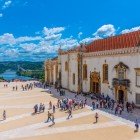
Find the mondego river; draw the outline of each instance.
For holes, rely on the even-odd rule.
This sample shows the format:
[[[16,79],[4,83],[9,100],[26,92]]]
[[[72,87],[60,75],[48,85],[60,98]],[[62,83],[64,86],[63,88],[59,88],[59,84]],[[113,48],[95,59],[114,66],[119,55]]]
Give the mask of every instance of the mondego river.
[[[4,73],[0,74],[0,77],[3,77],[4,79],[9,81],[10,80],[18,79],[21,80],[30,80],[33,78],[24,76],[18,76],[15,71],[8,70],[7,69]]]

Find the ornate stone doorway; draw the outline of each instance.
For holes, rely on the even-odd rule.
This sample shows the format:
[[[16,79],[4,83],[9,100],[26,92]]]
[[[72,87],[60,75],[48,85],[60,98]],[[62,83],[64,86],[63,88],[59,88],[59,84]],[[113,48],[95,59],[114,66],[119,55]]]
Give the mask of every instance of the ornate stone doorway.
[[[115,98],[118,102],[123,103],[127,101],[127,90],[125,86],[116,86],[115,89]]]
[[[118,99],[119,103],[124,103],[124,91],[123,90],[119,90],[118,93]]]
[[[90,92],[98,94],[99,92],[100,94],[100,73],[95,71],[93,72],[91,72],[90,75]]]

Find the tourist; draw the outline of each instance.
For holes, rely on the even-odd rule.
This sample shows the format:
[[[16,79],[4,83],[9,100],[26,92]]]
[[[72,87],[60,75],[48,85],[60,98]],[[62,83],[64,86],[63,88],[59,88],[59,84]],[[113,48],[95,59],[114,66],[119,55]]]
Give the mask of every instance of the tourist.
[[[53,119],[51,119],[52,114],[48,111],[48,117],[46,122],[48,122]]]
[[[116,106],[115,109],[115,115],[118,114],[118,106]]]
[[[99,116],[97,112],[96,111],[95,118],[96,119],[95,123],[99,122],[98,121]]]
[[[52,125],[56,124],[55,123],[54,118],[55,120],[54,115],[54,114],[51,115],[52,119],[51,117]]]
[[[6,120],[6,110],[4,110],[3,113],[3,120]]]
[[[43,107],[42,104],[43,103],[40,103],[39,108],[39,113],[40,111],[41,113],[43,108],[41,107]]]
[[[16,86],[15,88],[17,92],[18,88],[18,87]]]
[[[92,101],[92,110],[95,110],[95,103],[96,102]]]
[[[71,116],[72,119],[72,110],[70,108],[68,111],[68,116],[67,118],[68,120]]]
[[[52,102],[50,100],[49,105],[49,109],[52,109]]]
[[[138,132],[139,130],[139,125],[137,119],[136,120],[135,125],[136,129],[135,132]]]
[[[57,104],[57,108],[60,108],[60,100],[58,98]]]
[[[13,87],[13,92],[15,89],[15,87]]]
[[[45,110],[45,105],[43,103],[42,108],[42,112],[46,111]]]
[[[34,113],[35,115],[38,111],[38,107],[37,103],[34,107]]]
[[[53,113],[55,113],[55,105],[53,105]]]
[[[87,104],[87,98],[85,98],[84,103],[84,108]]]

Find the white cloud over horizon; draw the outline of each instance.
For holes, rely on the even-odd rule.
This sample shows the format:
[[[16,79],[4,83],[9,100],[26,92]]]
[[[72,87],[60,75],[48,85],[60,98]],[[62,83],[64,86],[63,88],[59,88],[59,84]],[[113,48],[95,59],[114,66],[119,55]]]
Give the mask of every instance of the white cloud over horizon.
[[[34,61],[36,60],[41,61],[45,60],[46,58],[50,58],[57,55],[57,52],[60,47],[65,50],[70,49],[74,47],[79,46],[79,44],[83,43],[85,44],[90,43],[95,40],[101,39],[107,37],[109,37],[116,34],[116,30],[117,31],[114,26],[110,24],[107,24],[102,26],[92,35],[88,37],[82,38],[83,36],[83,32],[79,32],[77,35],[77,38],[75,38],[71,36],[65,36],[65,38],[63,34],[65,33],[66,28],[64,27],[56,27],[50,28],[44,27],[41,31],[40,29],[39,34],[33,34],[36,36],[26,36],[16,37],[11,33],[4,33],[4,34],[0,36],[0,58],[5,57],[9,57],[9,59],[19,60],[24,60],[26,59]],[[140,26],[129,29],[127,29],[119,32],[121,33],[119,34],[124,33],[139,30],[140,28]],[[5,59],[0,59],[3,60]]]

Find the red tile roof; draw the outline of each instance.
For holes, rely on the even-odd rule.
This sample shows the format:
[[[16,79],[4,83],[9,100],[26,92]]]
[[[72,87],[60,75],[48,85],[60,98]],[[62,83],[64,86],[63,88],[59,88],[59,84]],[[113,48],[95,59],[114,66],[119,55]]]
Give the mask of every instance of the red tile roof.
[[[116,36],[108,37],[110,38],[96,40],[91,43],[88,45],[86,47],[87,52],[92,52],[103,51],[108,50],[119,49],[124,48],[137,47],[139,45],[140,47],[140,30],[133,32],[120,35]]]

